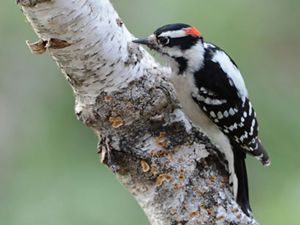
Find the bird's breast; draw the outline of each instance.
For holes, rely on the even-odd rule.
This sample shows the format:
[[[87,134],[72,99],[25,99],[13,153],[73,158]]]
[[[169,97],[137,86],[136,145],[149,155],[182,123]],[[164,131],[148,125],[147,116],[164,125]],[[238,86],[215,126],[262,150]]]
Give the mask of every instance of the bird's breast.
[[[176,91],[176,95],[184,112],[185,112],[191,121],[196,125],[202,128],[207,126],[209,127],[214,125],[210,120],[204,113],[193,99],[192,97],[192,93],[194,92],[198,92],[196,87],[194,84],[194,79],[192,75],[190,74],[185,74],[181,75],[172,75],[171,77],[171,81]]]
[[[171,81],[175,88],[177,97],[183,110],[188,117],[193,123],[195,125],[201,129],[211,140],[215,145],[219,146],[221,151],[226,155],[230,153],[231,155],[231,147],[228,138],[220,130],[206,115],[201,109],[197,102],[195,102],[191,95],[194,93],[200,94],[198,90],[194,83],[194,79],[192,74],[185,74],[181,75],[171,75]]]

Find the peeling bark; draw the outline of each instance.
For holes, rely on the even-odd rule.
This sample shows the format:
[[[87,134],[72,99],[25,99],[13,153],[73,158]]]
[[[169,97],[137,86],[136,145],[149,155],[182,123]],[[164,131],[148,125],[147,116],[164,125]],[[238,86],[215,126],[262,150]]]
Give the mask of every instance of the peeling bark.
[[[218,155],[216,149],[205,136],[195,127],[189,121],[181,110],[175,97],[174,91],[167,78],[171,70],[161,66],[142,48],[132,43],[133,36],[129,32],[108,0],[19,0],[18,2],[22,7],[22,11],[41,41],[29,45],[33,53],[42,53],[47,50],[60,68],[73,90],[75,97],[75,112],[78,119],[95,131],[99,138],[98,151],[102,163],[106,164],[115,174],[121,183],[126,186],[143,209],[152,225],[207,224],[258,224],[254,219],[246,216],[238,206],[229,190],[228,179],[228,173],[222,156]]]

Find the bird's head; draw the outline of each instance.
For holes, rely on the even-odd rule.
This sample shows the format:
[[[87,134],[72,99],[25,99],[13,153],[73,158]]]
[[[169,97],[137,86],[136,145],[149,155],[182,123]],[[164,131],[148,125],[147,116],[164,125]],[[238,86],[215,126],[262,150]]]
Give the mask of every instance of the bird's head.
[[[203,53],[203,39],[201,33],[194,27],[186,24],[178,23],[175,24],[170,24],[163,26],[159,28],[152,34],[146,38],[144,38],[133,40],[134,43],[145,45],[151,49],[156,51],[170,59],[175,62],[175,66],[179,69],[179,73],[186,72],[182,70],[188,69],[188,67],[192,67],[195,65],[190,65],[188,64],[199,63],[201,62],[196,60],[204,56],[201,55],[201,49]]]

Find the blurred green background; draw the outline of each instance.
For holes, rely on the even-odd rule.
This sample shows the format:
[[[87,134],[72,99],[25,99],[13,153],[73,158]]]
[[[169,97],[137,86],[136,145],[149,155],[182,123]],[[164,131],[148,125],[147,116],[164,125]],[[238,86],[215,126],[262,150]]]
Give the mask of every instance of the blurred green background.
[[[149,223],[131,196],[118,182],[112,173],[100,164],[96,152],[96,138],[90,130],[76,120],[73,111],[74,101],[71,90],[53,61],[47,54],[40,56],[32,56],[25,44],[25,40],[38,40],[13,1],[3,1],[0,10],[0,225],[51,225],[56,224],[71,225],[145,225]],[[298,225],[300,218],[300,102],[299,75],[300,53],[300,0],[237,0],[217,1],[191,0],[187,1],[175,0],[113,0],[114,4],[129,29],[137,36],[145,36],[163,24],[177,22],[183,22],[195,25],[200,29],[206,39],[224,48],[234,59],[242,71],[260,121],[262,139],[272,158],[272,166],[264,169],[256,160],[248,158],[248,169],[253,210],[258,221],[262,224],[283,225],[281,224]]]

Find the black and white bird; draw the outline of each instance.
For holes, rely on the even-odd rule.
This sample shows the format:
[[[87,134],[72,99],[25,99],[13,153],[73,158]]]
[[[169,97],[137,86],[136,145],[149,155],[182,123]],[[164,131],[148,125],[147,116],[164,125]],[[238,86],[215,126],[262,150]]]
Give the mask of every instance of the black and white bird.
[[[270,164],[269,156],[263,147],[258,136],[258,124],[255,112],[248,97],[248,93],[242,76],[235,62],[221,49],[213,44],[204,41],[201,33],[194,27],[186,24],[179,23],[162,26],[147,38],[139,39],[132,41],[135,43],[145,45],[158,52],[169,61],[172,70],[171,81],[175,88],[177,96],[184,111],[192,122],[205,132],[212,142],[216,144],[225,156],[228,164],[230,182],[234,196],[237,202],[241,207],[245,214],[250,215],[251,211],[249,200],[247,175],[245,161],[246,153],[256,157],[262,164],[266,166]]]

